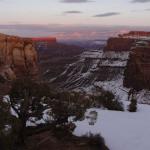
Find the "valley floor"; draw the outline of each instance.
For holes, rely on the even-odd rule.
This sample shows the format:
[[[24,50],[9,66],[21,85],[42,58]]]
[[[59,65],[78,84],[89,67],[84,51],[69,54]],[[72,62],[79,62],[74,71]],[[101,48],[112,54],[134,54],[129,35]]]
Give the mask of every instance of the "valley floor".
[[[83,120],[85,121],[80,121],[76,122],[77,127],[74,132],[75,135],[79,136],[84,135],[90,133],[98,134],[99,133],[104,137],[106,144],[110,149],[111,150],[147,150],[150,148],[150,144],[149,140],[150,136],[150,105],[138,104],[138,111],[134,113],[131,113],[127,111],[123,112],[97,109],[89,109],[86,114],[90,113],[89,112],[94,110],[97,111],[98,115],[96,123],[92,126],[89,125],[89,120],[87,119]],[[126,107],[128,104],[128,102],[125,102]]]

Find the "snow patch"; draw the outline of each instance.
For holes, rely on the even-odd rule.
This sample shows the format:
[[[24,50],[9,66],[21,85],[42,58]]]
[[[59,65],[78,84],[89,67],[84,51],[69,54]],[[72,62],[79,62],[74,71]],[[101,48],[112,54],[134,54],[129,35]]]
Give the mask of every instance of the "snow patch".
[[[77,127],[74,132],[75,135],[80,136],[90,133],[96,134],[100,134],[104,137],[106,144],[110,149],[111,150],[147,150],[150,148],[150,144],[149,140],[150,136],[150,116],[149,118],[150,110],[150,106],[148,105],[139,104],[138,107],[138,112],[133,113],[127,112],[111,111],[107,110],[95,109],[89,109],[86,114],[87,114],[91,111],[96,111],[98,114],[97,120],[95,124],[93,125],[89,125],[89,122],[87,118],[83,121],[77,121],[76,124]]]

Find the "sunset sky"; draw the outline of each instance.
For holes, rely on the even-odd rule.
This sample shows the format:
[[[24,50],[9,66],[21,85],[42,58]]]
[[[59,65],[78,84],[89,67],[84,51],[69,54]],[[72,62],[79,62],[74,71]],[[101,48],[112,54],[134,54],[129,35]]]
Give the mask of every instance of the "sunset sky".
[[[14,25],[18,26],[18,25],[22,26],[28,25],[45,26],[49,26],[54,28],[57,27],[68,26],[66,27],[79,26],[117,26],[146,26],[150,27],[150,0],[0,0],[0,29],[4,30],[4,25]],[[7,32],[8,28],[5,29]]]

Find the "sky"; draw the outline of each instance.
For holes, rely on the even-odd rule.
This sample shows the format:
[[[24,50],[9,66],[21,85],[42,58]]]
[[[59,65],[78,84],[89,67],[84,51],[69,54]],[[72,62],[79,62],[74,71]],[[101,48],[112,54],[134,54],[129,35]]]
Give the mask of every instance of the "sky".
[[[45,30],[46,33],[47,28],[51,29],[55,28],[59,30],[63,28],[66,30],[69,28],[73,30],[75,25],[79,29],[80,26],[83,30],[83,27],[87,26],[92,28],[99,27],[122,26],[141,27],[145,27],[150,28],[150,0],[0,0],[0,31],[4,32],[8,32],[13,34],[18,32],[17,30],[25,29],[25,28],[31,31],[37,29],[36,34],[33,35],[44,35],[44,32],[40,33],[40,29]],[[59,32],[56,29],[55,32]],[[39,34],[38,32],[39,29]]]

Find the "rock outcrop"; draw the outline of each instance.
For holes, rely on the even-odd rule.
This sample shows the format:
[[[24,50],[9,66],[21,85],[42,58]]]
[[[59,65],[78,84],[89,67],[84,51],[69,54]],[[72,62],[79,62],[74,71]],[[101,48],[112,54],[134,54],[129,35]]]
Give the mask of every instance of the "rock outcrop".
[[[150,89],[150,47],[134,47],[130,55],[130,59],[129,59],[125,73],[125,77],[124,84],[126,87],[131,87],[135,89],[140,90],[145,88],[146,89]]]
[[[119,51],[117,52],[122,51],[130,51],[131,48],[135,42],[135,39],[125,38],[116,37],[108,39],[108,41],[106,47],[105,46],[104,51],[117,51],[115,52]]]
[[[37,53],[35,49],[34,44],[32,40],[28,38],[22,38],[14,36],[10,36],[2,34],[0,34],[0,72],[1,82],[4,78],[4,80],[9,81],[14,79],[18,77],[27,76],[27,75],[33,77],[33,78],[37,77],[38,72],[37,59]]]

